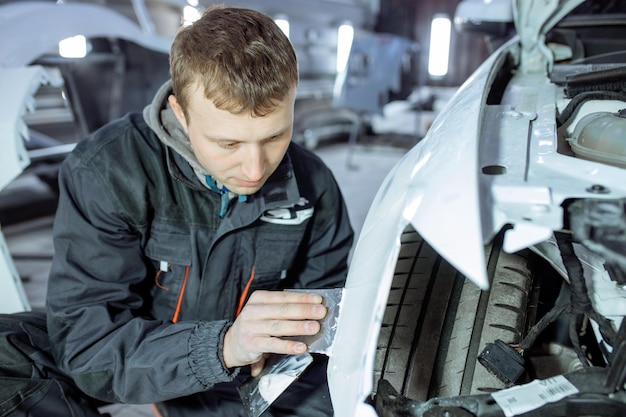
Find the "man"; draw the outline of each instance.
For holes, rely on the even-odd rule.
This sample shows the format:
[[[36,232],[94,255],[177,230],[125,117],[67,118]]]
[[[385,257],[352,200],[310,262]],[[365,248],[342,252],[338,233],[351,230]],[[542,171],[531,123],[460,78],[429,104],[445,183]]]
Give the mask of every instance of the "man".
[[[107,403],[154,403],[162,416],[246,416],[236,388],[251,375],[258,375],[268,354],[302,354],[308,350],[305,344],[284,336],[316,335],[326,311],[320,295],[283,289],[343,287],[353,234],[343,199],[331,173],[317,157],[290,142],[298,74],[295,53],[288,39],[269,17],[251,10],[219,6],[208,9],[197,23],[179,30],[170,52],[171,81],[164,85],[142,114],[130,114],[107,125],[80,143],[64,163],[59,174],[60,198],[54,228],[55,255],[49,279],[47,325],[50,347],[64,387],[76,385],[81,391],[65,390],[68,401],[85,401],[81,395]],[[273,404],[266,415],[332,416],[324,357],[315,355],[313,364]],[[45,330],[33,324],[39,335]]]

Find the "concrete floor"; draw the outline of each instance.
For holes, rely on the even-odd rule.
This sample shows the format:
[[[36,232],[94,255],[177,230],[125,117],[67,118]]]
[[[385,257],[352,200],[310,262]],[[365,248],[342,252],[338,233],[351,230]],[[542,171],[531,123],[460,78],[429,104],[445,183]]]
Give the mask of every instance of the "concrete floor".
[[[345,143],[325,144],[314,150],[331,168],[344,195],[353,227],[357,236],[365,219],[370,204],[387,173],[406,152],[411,143],[403,142],[392,145],[379,140],[376,144],[360,145],[351,148]],[[6,240],[32,309],[37,310],[44,310],[46,285],[50,262],[53,252],[51,235],[52,217],[48,216],[2,227]],[[149,405],[113,405],[102,409],[115,417],[154,417]],[[20,181],[29,181],[24,178]]]

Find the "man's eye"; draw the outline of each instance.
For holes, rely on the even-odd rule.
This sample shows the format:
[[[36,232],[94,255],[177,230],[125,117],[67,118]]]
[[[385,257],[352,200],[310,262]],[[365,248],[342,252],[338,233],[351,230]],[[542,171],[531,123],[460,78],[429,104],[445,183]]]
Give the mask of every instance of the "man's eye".
[[[238,143],[236,142],[220,142],[219,145],[224,148],[227,149],[232,149],[236,147]]]
[[[284,134],[280,133],[282,134],[275,135],[266,139],[265,141],[266,143],[270,143],[275,142],[281,139],[284,135]]]

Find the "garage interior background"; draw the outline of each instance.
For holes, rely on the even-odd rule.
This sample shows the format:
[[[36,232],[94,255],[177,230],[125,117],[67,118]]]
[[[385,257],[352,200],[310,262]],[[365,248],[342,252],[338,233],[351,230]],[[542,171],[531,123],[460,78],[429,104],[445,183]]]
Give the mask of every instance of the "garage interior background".
[[[448,64],[446,73],[429,76],[431,24],[435,17],[447,17],[452,23],[459,0],[228,0],[220,3],[257,9],[288,25],[287,31],[298,55],[301,79],[297,95],[294,138],[314,150],[324,141],[348,143],[346,167],[354,169],[351,148],[356,142],[381,144],[406,150],[421,138],[437,110],[488,55],[489,47],[481,35],[456,32],[454,25],[450,26],[449,52],[445,58]],[[141,109],[150,102],[155,91],[168,78],[167,45],[182,22],[191,21],[204,7],[217,2],[189,0],[76,0],[28,2],[0,0],[0,6],[33,4],[32,14],[27,14],[18,22],[11,22],[11,13],[0,14],[5,31],[17,27],[24,37],[43,40],[50,34],[68,29],[67,24],[50,15],[37,17],[36,11],[57,3],[69,5],[84,4],[111,9],[136,25],[144,37],[161,42],[162,48],[147,48],[129,40],[106,36],[84,39],[84,55],[65,56],[56,47],[21,65],[39,65],[55,69],[63,82],[60,86],[42,86],[35,96],[35,111],[24,117],[31,137],[25,143],[31,159],[23,174],[0,192],[0,224],[5,232],[9,227],[53,215],[56,208],[56,177],[58,165],[76,142],[105,123],[130,111]],[[10,47],[20,47],[21,34],[15,30],[3,38],[13,40],[0,47],[0,69],[10,67],[15,54],[10,54]],[[351,28],[352,50],[349,58],[341,58],[342,42],[340,33],[346,26]],[[37,261],[37,250],[30,250],[20,263]],[[346,72],[340,69],[342,59],[348,59]],[[401,109],[389,117],[387,109]],[[366,211],[368,202],[363,200],[361,210]],[[42,259],[51,256],[42,251]],[[358,218],[354,229],[361,227]]]
[[[337,62],[339,41],[338,28],[347,23],[354,28],[354,42],[364,42],[367,63],[353,59],[356,66],[355,71],[375,70],[379,66],[388,79],[400,77],[401,85],[376,85],[385,82],[371,77],[365,80],[380,90],[380,95],[370,97],[377,102],[368,103],[369,108],[379,108],[388,101],[405,98],[418,87],[458,87],[486,57],[488,52],[482,36],[463,33],[456,33],[453,26],[450,34],[448,72],[438,77],[428,77],[429,49],[431,22],[435,16],[452,18],[459,0],[289,0],[229,0],[222,3],[254,8],[289,23],[288,33],[298,55],[301,77],[299,96],[302,113],[308,113],[310,109],[328,105],[337,76]],[[167,75],[167,56],[124,41],[100,38],[90,40],[90,53],[80,60],[64,58],[50,54],[39,58],[37,63],[59,65],[66,79],[72,80],[66,87],[75,96],[77,117],[82,131],[77,132],[79,136],[130,110],[143,106]],[[65,0],[62,3],[89,3],[113,9],[138,24],[146,35],[171,40],[184,17],[191,19],[189,10],[197,10],[216,2],[205,0]],[[411,42],[412,50],[402,57],[398,73],[388,72],[389,56],[375,56],[379,52],[364,39],[375,34],[391,35]],[[27,20],[23,23],[25,30],[45,31],[47,27],[30,27]],[[348,107],[359,100],[354,100],[341,104]],[[52,27],[55,22],[46,22]],[[12,2],[3,0],[0,4]]]

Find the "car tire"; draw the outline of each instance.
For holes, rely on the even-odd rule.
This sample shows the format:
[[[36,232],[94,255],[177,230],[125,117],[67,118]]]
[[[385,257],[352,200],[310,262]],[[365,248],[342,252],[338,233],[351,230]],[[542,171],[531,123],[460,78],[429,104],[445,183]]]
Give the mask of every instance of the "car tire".
[[[518,343],[522,338],[526,322],[532,279],[527,253],[523,252],[512,254],[504,253],[498,240],[485,247],[486,261],[490,282],[490,290],[482,291],[440,256],[409,226],[402,235],[400,252],[379,337],[375,363],[375,381],[386,379],[398,393],[414,400],[424,401],[431,398],[486,393],[504,388],[506,384],[492,374],[478,362],[477,357],[487,344],[499,339],[507,343]]]

